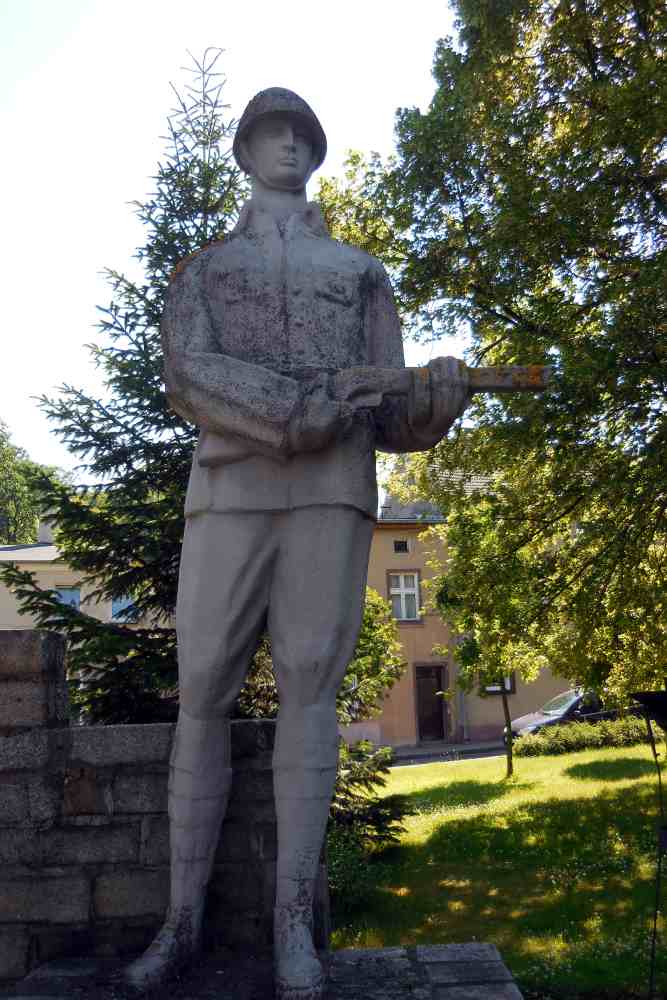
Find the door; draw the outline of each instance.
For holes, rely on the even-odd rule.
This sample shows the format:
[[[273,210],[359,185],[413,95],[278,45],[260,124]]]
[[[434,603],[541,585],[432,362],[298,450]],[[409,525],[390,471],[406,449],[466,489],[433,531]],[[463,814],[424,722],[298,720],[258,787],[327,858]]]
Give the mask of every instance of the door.
[[[447,690],[447,669],[441,665],[416,665],[416,689],[417,703],[418,737],[420,742],[441,741],[448,739],[448,731],[446,709],[446,703],[443,697],[438,692]]]

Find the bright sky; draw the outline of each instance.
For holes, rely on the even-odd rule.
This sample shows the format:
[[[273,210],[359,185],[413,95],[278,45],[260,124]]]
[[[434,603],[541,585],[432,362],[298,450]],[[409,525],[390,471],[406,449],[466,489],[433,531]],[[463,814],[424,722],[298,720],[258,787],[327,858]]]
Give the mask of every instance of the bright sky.
[[[188,50],[199,56],[207,46],[223,46],[227,99],[236,118],[252,95],[267,86],[284,85],[300,93],[314,107],[328,134],[329,154],[321,174],[339,173],[346,149],[392,151],[394,113],[398,106],[427,106],[433,93],[431,66],[436,39],[453,32],[450,12],[443,0],[355,0],[339,0],[334,6],[294,0],[289,4],[216,0],[0,0],[0,129],[5,141],[0,176],[4,202],[0,265],[3,280],[3,328],[0,391],[0,417],[10,429],[14,443],[25,448],[34,460],[71,469],[76,461],[57,440],[31,396],[52,395],[63,382],[97,393],[101,387],[84,345],[97,338],[95,305],[108,304],[110,295],[99,273],[106,266],[123,271],[144,235],[128,203],[149,194],[171,101],[169,81],[182,82]],[[410,352],[411,364],[424,356]]]

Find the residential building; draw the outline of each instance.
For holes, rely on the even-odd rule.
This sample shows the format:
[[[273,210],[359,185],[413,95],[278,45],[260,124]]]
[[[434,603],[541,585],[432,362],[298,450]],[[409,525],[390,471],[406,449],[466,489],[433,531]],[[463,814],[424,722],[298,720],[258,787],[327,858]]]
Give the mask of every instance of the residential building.
[[[380,745],[403,746],[434,742],[456,743],[500,738],[504,722],[499,688],[489,688],[483,698],[478,692],[464,694],[456,684],[456,666],[451,656],[437,650],[450,644],[449,631],[438,614],[428,608],[428,583],[435,571],[429,566],[430,554],[444,560],[444,547],[427,529],[443,522],[440,514],[428,504],[401,505],[390,499],[382,508],[372,542],[367,583],[390,601],[407,663],[405,674],[385,698],[379,718],[345,727],[345,739],[367,738]],[[92,588],[82,585],[77,575],[62,559],[46,525],[41,525],[38,543],[20,546],[0,546],[0,562],[14,561],[22,568],[34,572],[41,587],[59,590],[63,600],[104,621],[120,620],[131,599],[96,602],[91,597]],[[569,684],[544,670],[536,682],[525,685],[517,675],[507,679],[512,718],[534,710]],[[0,629],[32,627],[30,619],[20,615],[15,597],[0,583]]]
[[[428,565],[432,557],[445,561],[444,545],[428,529],[443,522],[441,514],[428,503],[402,505],[389,498],[381,510],[371,547],[368,583],[391,602],[407,664],[405,674],[386,696],[379,718],[347,727],[346,738],[369,738],[376,744],[398,746],[434,742],[457,743],[501,738],[504,724],[500,686],[489,687],[482,697],[477,691],[465,695],[456,683],[456,665],[451,656],[437,651],[439,647],[448,647],[451,639],[449,630],[437,613],[429,609],[428,583],[435,571]],[[534,683],[526,684],[515,674],[506,679],[512,718],[535,710],[553,696],[567,689],[569,683],[545,670]]]

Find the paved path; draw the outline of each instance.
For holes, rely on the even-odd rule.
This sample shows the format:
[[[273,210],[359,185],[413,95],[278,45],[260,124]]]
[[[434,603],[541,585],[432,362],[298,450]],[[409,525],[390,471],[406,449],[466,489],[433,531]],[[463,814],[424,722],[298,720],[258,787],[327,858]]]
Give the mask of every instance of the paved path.
[[[438,762],[444,763],[490,756],[501,755],[505,753],[504,745],[497,741],[485,741],[473,743],[451,744],[438,741],[408,746],[393,747],[393,761],[392,766]]]
[[[329,960],[329,981],[325,1000],[523,1000],[494,945],[472,943],[400,948],[344,950],[332,953]],[[256,1000],[273,1000],[271,961],[255,958],[226,960],[222,957],[209,957],[197,965],[188,976],[151,995],[150,1000]],[[131,995],[112,983],[113,972],[118,968],[118,960],[73,959],[51,962],[38,968],[13,988],[0,989],[0,996],[26,1000],[124,1000]]]

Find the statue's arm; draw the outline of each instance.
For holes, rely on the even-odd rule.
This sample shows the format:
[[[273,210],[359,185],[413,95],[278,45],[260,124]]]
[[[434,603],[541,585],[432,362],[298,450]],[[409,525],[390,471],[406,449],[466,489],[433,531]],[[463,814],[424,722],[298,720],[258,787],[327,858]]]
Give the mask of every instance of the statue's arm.
[[[455,359],[445,358],[429,364],[430,372],[428,399],[420,398],[419,392],[408,395],[387,395],[375,412],[376,442],[378,449],[390,452],[404,452],[426,450],[438,443],[464,409],[469,399],[463,367]],[[369,298],[367,310],[368,336],[371,365],[383,368],[405,368],[401,328],[389,280],[383,268],[378,267],[369,283]]]
[[[290,421],[300,407],[301,396],[297,382],[258,365],[249,364],[219,352],[203,297],[203,274],[206,264],[205,255],[201,254],[183,265],[172,279],[167,293],[161,328],[165,365],[164,370],[168,399],[173,409],[185,419],[205,429],[221,434],[234,434],[260,446],[260,450],[284,455],[288,452]]]

